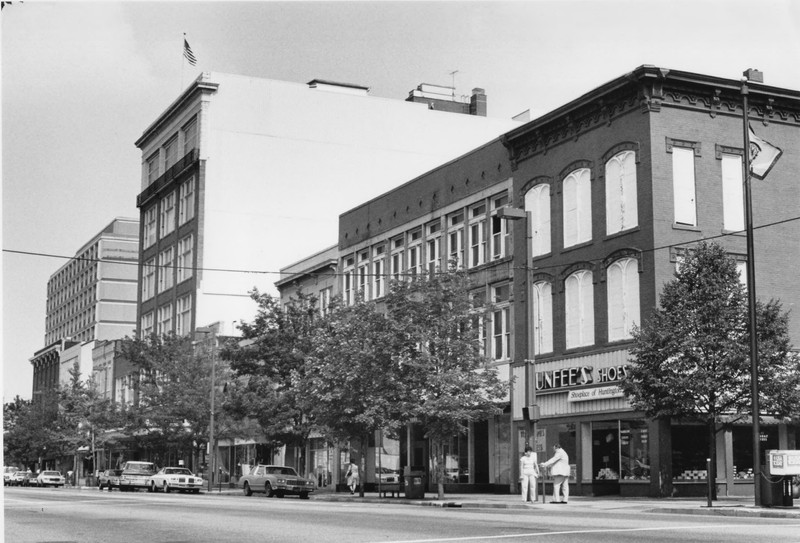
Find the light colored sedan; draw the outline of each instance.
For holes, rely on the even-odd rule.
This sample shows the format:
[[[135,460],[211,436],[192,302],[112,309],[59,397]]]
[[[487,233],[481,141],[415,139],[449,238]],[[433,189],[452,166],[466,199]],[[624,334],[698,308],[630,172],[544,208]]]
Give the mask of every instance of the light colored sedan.
[[[38,486],[47,486],[62,487],[65,483],[65,479],[60,472],[56,471],[42,471],[37,478],[37,482]]]
[[[287,494],[297,494],[302,499],[307,499],[310,493],[314,491],[315,486],[313,482],[302,477],[291,467],[270,465],[258,465],[253,467],[249,474],[240,478],[238,485],[243,491],[246,496],[250,496],[255,492],[263,492],[269,497],[276,496],[280,498]]]
[[[178,490],[182,492],[187,492],[198,493],[203,485],[203,480],[200,476],[195,476],[190,470],[184,467],[164,467],[151,477],[149,484],[149,490],[153,492],[163,490],[166,494],[173,490]]]

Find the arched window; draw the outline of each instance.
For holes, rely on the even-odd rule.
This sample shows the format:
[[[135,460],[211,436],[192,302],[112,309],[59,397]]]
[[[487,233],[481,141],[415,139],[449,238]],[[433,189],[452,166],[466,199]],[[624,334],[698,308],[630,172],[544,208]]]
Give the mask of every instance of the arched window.
[[[552,286],[550,282],[541,281],[532,284],[533,312],[533,317],[532,315],[534,335],[533,342],[534,354],[549,353],[553,351],[552,296]]]
[[[568,247],[591,240],[592,235],[591,226],[591,207],[590,172],[589,168],[581,168],[570,173],[563,181],[563,201],[564,209],[563,213],[564,247]]]
[[[593,292],[593,274],[587,270],[579,270],[568,277],[565,282],[566,324],[566,345],[567,349],[594,344],[594,315]]]
[[[635,155],[633,151],[624,151],[615,155],[606,163],[605,174],[606,214],[607,234],[614,234],[638,226],[637,195],[637,185]]]
[[[531,256],[537,256],[547,254],[551,251],[550,230],[551,215],[550,208],[550,184],[538,184],[526,193],[525,198],[525,211],[531,213]]]
[[[607,270],[608,328],[608,341],[617,341],[631,338],[631,329],[633,324],[640,323],[639,282],[638,261],[632,258],[623,258],[612,263]]]

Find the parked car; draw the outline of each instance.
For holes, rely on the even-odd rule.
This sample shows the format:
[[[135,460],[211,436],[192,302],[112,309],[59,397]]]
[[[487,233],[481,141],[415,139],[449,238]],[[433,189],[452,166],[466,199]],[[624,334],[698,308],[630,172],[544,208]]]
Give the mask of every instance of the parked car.
[[[4,485],[9,485],[11,476],[19,470],[19,468],[12,466],[4,466],[3,473],[3,481]]]
[[[269,497],[277,496],[281,498],[287,494],[297,494],[302,499],[307,499],[315,487],[314,482],[299,476],[293,468],[285,466],[265,465],[256,465],[249,474],[241,477],[238,484],[246,496],[250,496],[255,492],[263,492]]]
[[[200,476],[195,476],[190,470],[184,467],[164,467],[151,477],[149,487],[152,492],[163,490],[166,494],[173,490],[186,491],[198,494],[203,485],[203,480]]]
[[[37,481],[38,486],[49,486],[60,487],[64,486],[65,482],[65,478],[60,472],[56,471],[43,471],[38,474]]]
[[[154,475],[156,470],[154,464],[150,462],[130,461],[123,465],[119,480],[119,487],[120,491],[132,491],[138,488],[149,489],[150,478]]]
[[[9,484],[13,486],[21,486],[27,475],[32,475],[32,472],[29,470],[25,471],[19,470],[11,476],[9,480]]]
[[[30,472],[26,472],[24,479],[21,481],[20,485],[28,487],[29,486],[39,486],[38,474]]]
[[[110,469],[100,472],[98,479],[98,487],[101,491],[106,487],[110,492],[114,487],[119,488],[119,481],[122,471],[118,469]]]

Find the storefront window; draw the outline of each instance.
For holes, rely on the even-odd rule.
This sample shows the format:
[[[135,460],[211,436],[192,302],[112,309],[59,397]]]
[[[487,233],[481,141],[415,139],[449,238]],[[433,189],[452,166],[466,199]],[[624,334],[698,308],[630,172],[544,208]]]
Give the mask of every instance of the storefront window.
[[[592,476],[594,480],[619,480],[620,476],[620,457],[619,424],[618,421],[611,422],[592,423],[592,463],[593,471]]]
[[[494,480],[495,484],[510,484],[512,479],[511,468],[511,458],[514,457],[515,462],[517,457],[511,453],[511,426],[507,421],[508,417],[495,417],[494,424],[494,432],[495,444],[493,452],[495,475]]]
[[[673,425],[671,430],[672,444],[672,463],[673,481],[690,481],[707,478],[706,459],[709,451],[708,442],[708,430],[705,426],[697,425]]]
[[[733,475],[735,479],[753,479],[753,439],[752,426],[735,426],[732,431],[733,464]],[[766,451],[772,449],[778,449],[778,430],[777,426],[760,426],[760,447],[762,464],[766,459]]]
[[[546,445],[545,452],[541,453],[540,463],[549,460],[553,455],[553,446],[559,443],[561,447],[568,455],[571,468],[570,480],[575,482],[576,478],[577,440],[576,439],[576,426],[573,422],[568,424],[542,425],[537,428],[537,440],[543,440]],[[550,478],[549,473],[545,476]]]
[[[378,438],[378,447],[376,447],[375,463],[376,471],[375,482],[383,484],[398,483],[401,472],[400,466],[401,456],[401,443],[399,439],[394,439],[385,435],[381,437],[379,433]]]
[[[469,483],[468,436],[466,433],[454,437],[449,443],[444,446],[445,470],[445,483]]]
[[[649,440],[649,434],[646,421],[620,421],[620,441],[621,471],[623,480],[650,480]]]

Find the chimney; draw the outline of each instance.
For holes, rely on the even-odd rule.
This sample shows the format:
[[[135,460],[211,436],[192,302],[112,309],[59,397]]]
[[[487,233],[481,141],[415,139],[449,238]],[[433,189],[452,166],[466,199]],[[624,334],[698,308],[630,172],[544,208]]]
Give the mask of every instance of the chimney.
[[[487,99],[484,88],[473,88],[470,100],[469,111],[470,116],[471,115],[487,117]]]

